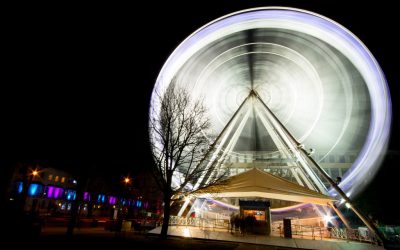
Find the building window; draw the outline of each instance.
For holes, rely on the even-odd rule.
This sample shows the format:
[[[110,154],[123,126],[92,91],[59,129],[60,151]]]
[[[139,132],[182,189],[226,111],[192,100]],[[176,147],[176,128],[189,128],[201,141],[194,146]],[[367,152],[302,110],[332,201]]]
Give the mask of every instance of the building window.
[[[54,180],[56,182],[60,181],[59,180],[59,176],[56,176]]]
[[[62,177],[61,179],[61,183],[64,183],[65,181],[65,177]]]
[[[48,179],[50,182],[53,178],[53,175],[51,174],[48,175]]]

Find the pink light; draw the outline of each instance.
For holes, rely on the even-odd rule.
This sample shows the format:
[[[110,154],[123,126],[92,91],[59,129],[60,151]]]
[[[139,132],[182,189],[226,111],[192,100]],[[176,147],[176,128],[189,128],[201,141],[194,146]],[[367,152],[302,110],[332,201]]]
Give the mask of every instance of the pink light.
[[[90,201],[90,193],[88,192],[84,192],[84,199],[83,197],[84,201]]]
[[[47,198],[52,198],[53,193],[54,189],[54,187],[50,186],[48,186],[47,189]]]

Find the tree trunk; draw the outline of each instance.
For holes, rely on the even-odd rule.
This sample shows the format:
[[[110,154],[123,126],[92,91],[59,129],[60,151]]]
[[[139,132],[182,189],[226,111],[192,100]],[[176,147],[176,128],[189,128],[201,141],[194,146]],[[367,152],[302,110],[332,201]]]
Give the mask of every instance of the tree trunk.
[[[160,238],[164,239],[168,238],[167,237],[168,230],[170,217],[171,207],[171,195],[169,194],[164,194],[164,214],[162,227],[161,231]]]

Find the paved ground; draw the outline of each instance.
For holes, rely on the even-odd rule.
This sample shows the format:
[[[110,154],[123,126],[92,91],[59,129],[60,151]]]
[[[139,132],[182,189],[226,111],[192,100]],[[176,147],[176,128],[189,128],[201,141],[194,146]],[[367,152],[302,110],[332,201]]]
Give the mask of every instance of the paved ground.
[[[67,238],[65,234],[67,228],[63,227],[51,228],[48,227],[43,229],[40,237],[27,240],[21,238],[18,240],[13,240],[14,246],[19,246],[18,249],[26,248],[28,247],[34,249],[38,248],[43,250],[46,249],[80,249],[84,247],[88,249],[124,249],[128,248],[133,249],[141,249],[152,250],[150,249],[175,250],[187,249],[196,250],[247,250],[291,250],[295,248],[253,244],[238,242],[219,241],[206,239],[197,239],[173,236],[169,236],[166,240],[161,240],[158,235],[133,232],[123,232],[119,233],[106,231],[102,228],[84,228],[75,230],[75,235],[71,238]]]
[[[374,250],[383,249],[383,247],[360,242],[336,240],[332,239],[316,240],[311,239],[291,238],[291,239],[274,236],[269,237],[261,235],[250,235],[232,234],[225,230],[203,229],[196,227],[174,226],[170,226],[168,233],[169,235],[194,238],[216,240],[232,242],[250,243],[260,245],[266,245],[280,247],[300,248],[307,249],[322,249],[326,250],[333,249],[341,249],[345,250],[349,249],[354,250]],[[149,232],[158,235],[162,228],[157,228]]]
[[[295,239],[287,239],[279,237],[271,237],[248,235],[244,236],[238,235],[233,235],[228,232],[208,230],[200,230],[199,228],[181,227],[171,226],[169,232],[170,236],[165,240],[159,239],[158,234],[161,228],[157,228],[150,233],[124,232],[119,233],[107,231],[102,228],[86,228],[76,229],[72,238],[66,238],[66,227],[43,227],[40,237],[28,239],[18,236],[8,239],[19,249],[24,247],[46,249],[80,249],[81,246],[90,247],[89,249],[117,249],[129,247],[135,249],[160,249],[167,250],[171,249],[178,250],[182,249],[201,250],[212,250],[216,249],[229,250],[243,250],[247,249],[254,250],[269,250],[308,249],[384,249],[379,247],[355,242],[347,242]],[[189,237],[183,237],[184,234]]]

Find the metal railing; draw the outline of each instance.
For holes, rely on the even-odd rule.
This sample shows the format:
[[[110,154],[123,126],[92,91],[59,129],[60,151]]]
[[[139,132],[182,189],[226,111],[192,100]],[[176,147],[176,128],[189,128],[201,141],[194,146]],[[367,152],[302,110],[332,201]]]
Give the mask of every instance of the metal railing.
[[[350,229],[331,228],[331,238],[342,239],[356,241],[364,242],[368,242],[374,244],[378,244],[378,239],[376,235],[372,232],[366,228]]]
[[[175,225],[176,226],[191,226],[203,228],[212,228],[227,229],[228,231],[229,225],[229,220],[219,219],[211,219],[197,218],[187,217],[189,218],[178,216],[170,216],[169,225],[171,226]]]
[[[310,238],[314,240],[321,240],[324,238],[328,238],[341,239],[341,240],[365,242],[377,245],[378,243],[378,239],[375,234],[366,228],[361,227],[357,229],[344,229],[332,227],[327,228],[327,227],[314,226],[291,224],[291,234],[301,238]],[[282,223],[273,223],[272,230],[273,232],[278,233],[281,238],[284,234]]]
[[[292,224],[291,227],[291,234],[297,236],[301,238],[310,238],[314,240],[316,239],[320,239],[321,240],[328,237],[329,233],[327,229],[322,227],[316,226],[300,225]],[[279,233],[279,237],[283,237],[284,233],[283,231],[283,227],[282,223],[273,223],[272,230],[272,232]]]

